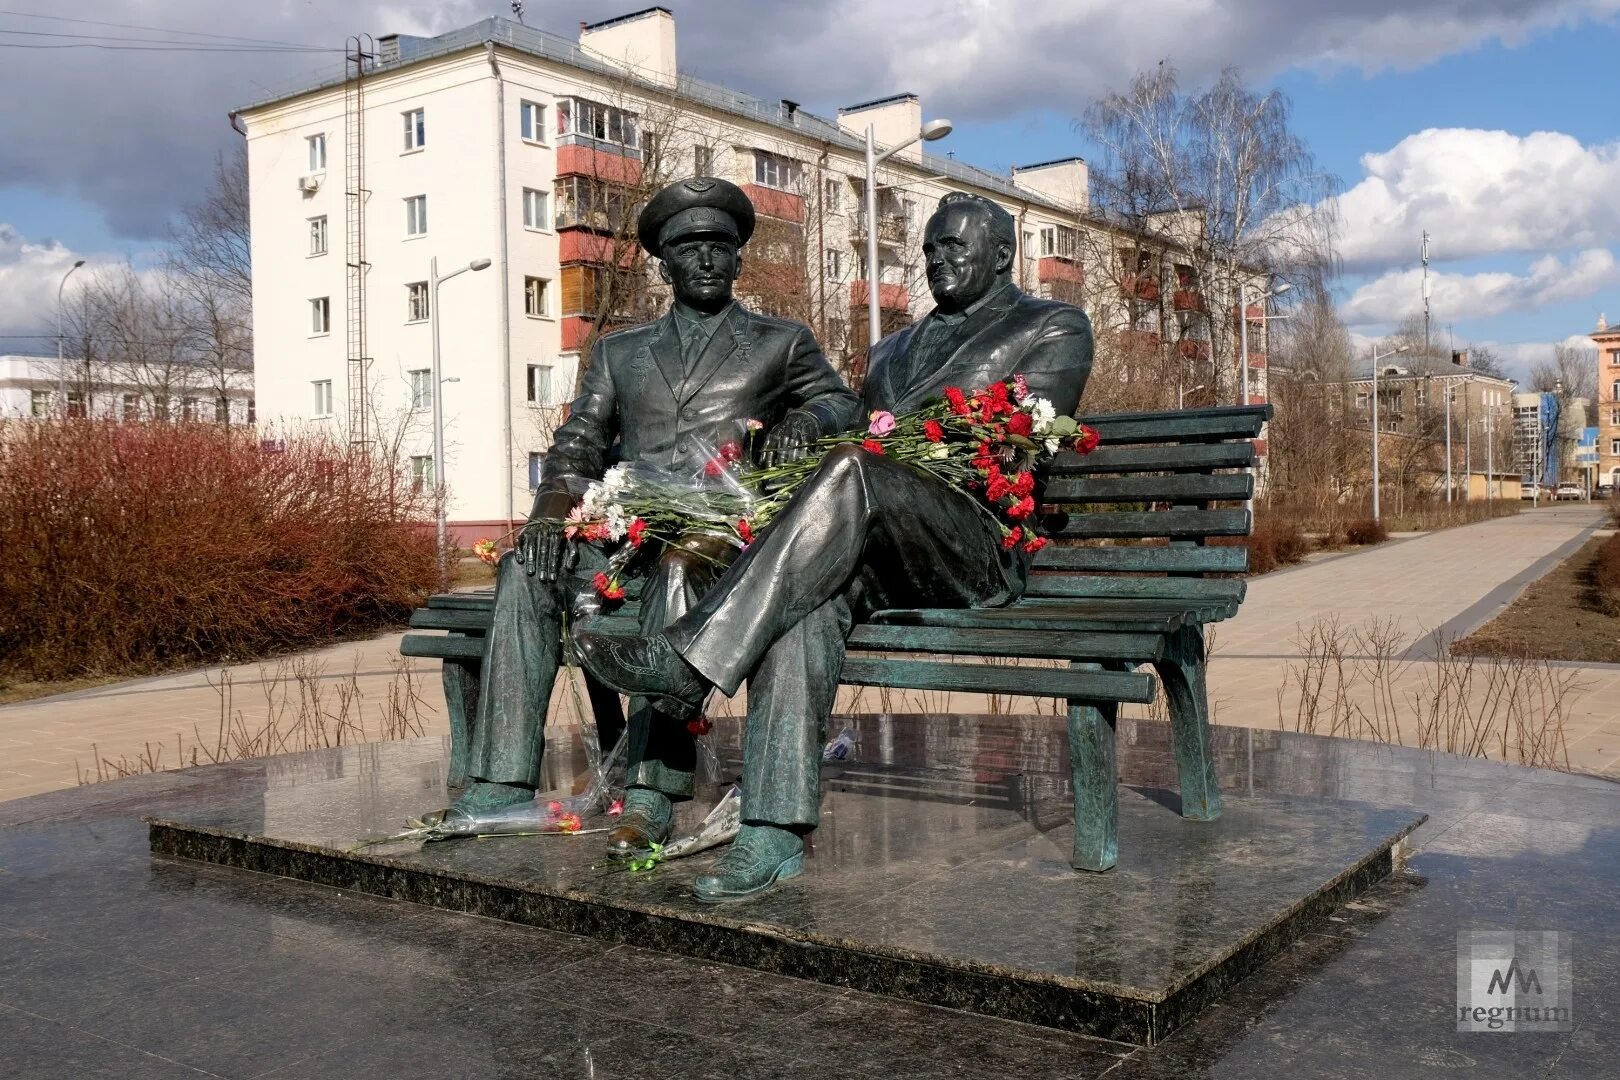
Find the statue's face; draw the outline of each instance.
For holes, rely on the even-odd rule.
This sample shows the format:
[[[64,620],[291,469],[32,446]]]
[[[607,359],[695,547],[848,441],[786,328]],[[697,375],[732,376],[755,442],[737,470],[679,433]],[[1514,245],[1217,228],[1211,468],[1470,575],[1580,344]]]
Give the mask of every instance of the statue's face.
[[[958,204],[945,207],[930,218],[925,229],[923,250],[929,286],[938,306],[947,311],[956,311],[968,307],[1001,283],[1002,276],[1011,266],[1012,254],[1008,245],[994,238],[984,212],[972,206]]]
[[[720,235],[695,234],[674,240],[663,248],[660,269],[662,279],[671,285],[676,300],[696,310],[715,311],[731,300],[733,285],[741,270],[741,256],[735,241]]]

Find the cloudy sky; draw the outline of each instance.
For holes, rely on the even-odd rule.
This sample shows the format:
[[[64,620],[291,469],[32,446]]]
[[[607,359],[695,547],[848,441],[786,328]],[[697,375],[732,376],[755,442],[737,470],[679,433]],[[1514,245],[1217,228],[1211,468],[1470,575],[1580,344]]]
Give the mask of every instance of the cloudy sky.
[[[918,91],[929,115],[950,115],[958,131],[936,148],[991,169],[1088,151],[1071,123],[1092,97],[1164,58],[1173,62],[1191,85],[1234,63],[1257,85],[1279,87],[1294,99],[1297,130],[1342,184],[1343,311],[1358,336],[1371,337],[1421,306],[1416,264],[1420,232],[1429,230],[1435,326],[1458,342],[1490,342],[1519,365],[1591,326],[1601,310],[1620,322],[1620,136],[1613,111],[1620,84],[1609,57],[1620,44],[1620,0],[1022,0],[794,0],[790,3],[667,0],[677,19],[681,68],[769,99],[790,97],[819,112],[900,90]],[[0,336],[0,353],[42,346],[50,331],[56,284],[76,257],[98,262],[150,254],[175,212],[205,187],[213,155],[236,139],[225,120],[228,109],[313,76],[340,72],[342,39],[356,31],[432,33],[511,11],[505,0],[82,0],[71,7],[40,0],[16,0],[0,16],[0,93],[8,104],[0,147]],[[640,6],[594,0],[529,0],[527,23],[560,33]]]

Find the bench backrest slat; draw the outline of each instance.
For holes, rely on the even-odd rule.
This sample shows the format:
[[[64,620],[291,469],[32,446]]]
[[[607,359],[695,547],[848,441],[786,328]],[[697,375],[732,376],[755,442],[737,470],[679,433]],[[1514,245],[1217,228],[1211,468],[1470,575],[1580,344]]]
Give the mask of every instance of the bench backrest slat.
[[[1103,573],[1243,573],[1248,569],[1248,549],[1240,546],[1182,547],[1156,546],[1085,547],[1048,546],[1035,557],[1035,569]]]
[[[1236,578],[1189,578],[1080,575],[1057,573],[1034,573],[1029,580],[1026,595],[1032,598],[1061,598],[1178,599],[1183,598],[1235,604],[1241,602],[1246,590],[1246,581]]]
[[[1046,469],[1050,477],[1141,472],[1165,472],[1186,473],[1205,472],[1217,469],[1245,469],[1254,466],[1255,456],[1251,444],[1245,442],[1195,445],[1102,447],[1085,456],[1069,452],[1059,453]]]
[[[1046,483],[1043,499],[1049,503],[1135,502],[1139,503],[1233,501],[1248,499],[1253,493],[1253,476],[1246,472],[1223,474],[1188,474],[1058,478]]]
[[[1242,406],[1156,413],[1113,414],[1081,420],[1098,432],[1103,446],[1165,442],[1193,444],[1249,439],[1259,435],[1265,416],[1264,407],[1243,407]]]
[[[1137,538],[1243,536],[1250,532],[1250,513],[1244,509],[1210,510],[1177,507],[1160,511],[1091,512],[1054,516],[1059,527],[1048,530],[1048,535],[1066,538]]]

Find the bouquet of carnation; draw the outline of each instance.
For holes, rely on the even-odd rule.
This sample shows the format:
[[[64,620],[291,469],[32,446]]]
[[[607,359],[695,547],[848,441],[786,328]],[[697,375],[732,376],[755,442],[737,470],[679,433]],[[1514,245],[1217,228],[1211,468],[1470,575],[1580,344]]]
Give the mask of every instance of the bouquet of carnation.
[[[743,440],[699,447],[702,466],[688,477],[640,464],[616,467],[590,486],[568,520],[567,534],[587,541],[626,542],[592,584],[598,597],[611,602],[625,597],[620,575],[631,558],[648,544],[664,545],[694,531],[720,535],[745,548],[816,471],[826,451],[846,443],[916,466],[961,489],[978,494],[1000,515],[1004,548],[1036,552],[1048,543],[1035,527],[1035,470],[1065,447],[1087,454],[1099,444],[1096,431],[1056,412],[1049,400],[1033,396],[1022,375],[969,393],[947,386],[942,397],[910,413],[873,412],[865,432],[832,435],[815,441],[812,452],[799,461],[749,468]],[[751,438],[763,425],[751,420],[744,438]]]

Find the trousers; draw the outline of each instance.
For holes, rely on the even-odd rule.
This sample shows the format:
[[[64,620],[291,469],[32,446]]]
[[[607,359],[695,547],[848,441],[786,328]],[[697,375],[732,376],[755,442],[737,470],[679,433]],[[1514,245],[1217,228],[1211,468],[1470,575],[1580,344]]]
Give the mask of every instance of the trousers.
[[[486,639],[477,711],[469,730],[469,776],[478,780],[539,786],[545,742],[544,728],[559,667],[563,621],[572,597],[590,586],[590,579],[607,561],[599,548],[578,544],[575,571],[550,583],[528,574],[509,551],[498,563],[493,625]],[[660,554],[644,581],[639,617],[643,633],[655,633],[689,609],[737,553],[732,545],[714,536],[686,536]],[[628,750],[629,786],[648,787],[675,798],[691,796],[697,755],[694,738],[685,726],[662,714],[638,697],[630,702]]]
[[[819,820],[819,758],[854,615],[883,608],[999,606],[1022,595],[1028,563],[1016,550],[1003,549],[1000,525],[975,498],[921,469],[850,445],[835,448],[782,512],[686,613],[668,625],[668,638],[685,660],[723,691],[732,695],[746,678],[750,693],[744,749],[744,821],[785,825],[813,825]]]

